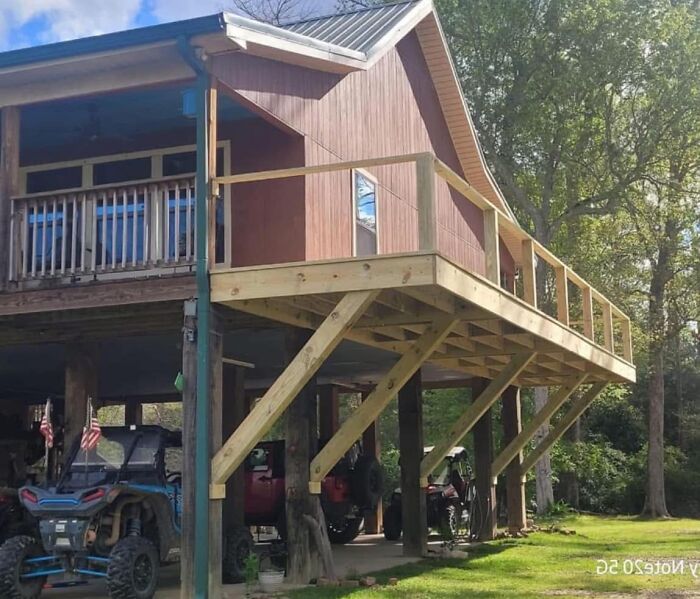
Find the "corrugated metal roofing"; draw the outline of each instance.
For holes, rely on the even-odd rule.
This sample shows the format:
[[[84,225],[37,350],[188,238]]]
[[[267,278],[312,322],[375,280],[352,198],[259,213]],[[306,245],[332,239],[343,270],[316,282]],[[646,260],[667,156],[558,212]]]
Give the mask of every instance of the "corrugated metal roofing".
[[[416,4],[418,0],[410,0],[406,2],[381,5],[347,13],[309,19],[284,25],[284,29],[328,43],[338,45],[355,51],[366,52],[409,12]]]

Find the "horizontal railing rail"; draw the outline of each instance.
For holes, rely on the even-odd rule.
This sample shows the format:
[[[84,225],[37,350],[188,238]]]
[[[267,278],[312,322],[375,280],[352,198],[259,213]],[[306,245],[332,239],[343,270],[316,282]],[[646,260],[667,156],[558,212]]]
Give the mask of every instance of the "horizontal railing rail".
[[[458,174],[431,153],[418,153],[390,157],[338,162],[311,166],[262,171],[214,178],[213,192],[217,195],[219,186],[304,176],[355,169],[414,163],[416,172],[416,195],[418,215],[418,246],[420,250],[438,251],[438,228],[436,198],[436,180],[440,179],[482,211],[484,222],[485,276],[491,283],[500,287],[500,245],[506,238],[510,246],[519,245],[521,259],[516,263],[522,274],[522,300],[542,312],[537,303],[537,262],[539,258],[554,269],[556,281],[555,290],[557,320],[570,329],[577,322],[582,323],[583,335],[596,344],[596,328],[602,324],[603,338],[602,346],[611,353],[632,363],[631,325],[629,317],[609,300],[526,232],[504,212],[488,200]],[[581,290],[582,320],[571,321],[568,288],[569,282]],[[600,307],[601,316],[597,320],[594,308],[595,303]],[[616,322],[619,327],[619,342],[616,342]]]
[[[156,267],[193,265],[195,261],[195,199],[194,176],[158,180],[120,186],[103,186],[82,191],[45,193],[13,198],[11,204],[10,280],[21,281],[90,274],[99,274]]]

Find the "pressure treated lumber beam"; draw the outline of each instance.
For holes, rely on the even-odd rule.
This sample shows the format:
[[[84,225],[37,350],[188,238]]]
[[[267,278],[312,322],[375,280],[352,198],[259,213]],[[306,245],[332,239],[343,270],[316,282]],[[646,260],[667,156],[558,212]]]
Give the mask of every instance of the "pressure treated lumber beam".
[[[290,363],[251,412],[212,459],[212,485],[219,488],[211,490],[215,496],[225,492],[225,483],[261,438],[273,425],[285,409],[317,371],[327,357],[340,342],[351,327],[377,295],[378,291],[359,291],[347,293],[318,328],[303,348]]]
[[[423,486],[427,486],[428,477],[442,461],[448,453],[461,438],[468,433],[479,419],[499,397],[507,387],[514,383],[519,375],[536,356],[535,352],[516,354],[472,404],[435,446],[433,450],[424,457],[421,464],[421,477]]]
[[[550,431],[546,437],[527,455],[521,467],[521,474],[524,475],[533,467],[542,455],[545,452],[562,436],[587,408],[590,404],[602,391],[607,385],[607,383],[602,382],[593,384],[585,394],[575,401],[569,410],[561,419]]]
[[[485,275],[486,273],[486,278],[497,285],[500,285],[500,267],[498,213],[495,209],[488,209],[483,212],[484,226]]]
[[[584,381],[587,375],[583,373],[571,380],[571,383],[561,386],[558,391],[550,396],[548,402],[533,417],[523,428],[521,432],[511,441],[495,459],[491,467],[491,472],[494,479],[499,475],[534,436],[539,427],[550,419],[553,415],[570,396]]]
[[[351,414],[338,431],[311,463],[310,489],[311,493],[320,493],[322,480],[344,454],[380,414],[389,402],[421,366],[424,362],[444,340],[458,320],[453,315],[444,315],[431,324],[415,342],[412,348],[404,354],[381,380],[363,403]]]
[[[537,293],[536,284],[535,253],[533,240],[528,238],[522,241],[522,264],[523,286],[523,297],[526,302],[537,309]]]
[[[20,132],[20,109],[14,106],[5,108],[0,111],[0,290],[7,285],[11,253],[17,253],[11,251],[11,245],[13,241],[10,237],[11,207],[11,197],[17,194],[19,189]]]

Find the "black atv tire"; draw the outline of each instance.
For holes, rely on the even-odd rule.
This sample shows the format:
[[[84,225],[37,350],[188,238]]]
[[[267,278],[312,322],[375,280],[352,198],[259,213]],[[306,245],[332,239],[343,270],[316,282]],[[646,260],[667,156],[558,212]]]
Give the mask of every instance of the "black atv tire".
[[[343,545],[352,542],[359,534],[364,519],[357,517],[359,518],[343,518],[342,523],[339,524],[330,522],[327,523],[327,530],[330,543],[336,545]]]
[[[107,570],[107,584],[111,599],[152,599],[157,589],[160,560],[157,550],[153,543],[144,537],[132,536],[121,540],[115,545],[110,554],[110,560]]]
[[[365,510],[375,510],[382,496],[383,482],[383,474],[381,465],[375,456],[362,455],[358,459],[352,472],[351,479],[351,489],[353,500],[360,509]]]
[[[385,509],[383,516],[383,531],[386,540],[393,541],[399,540],[402,534],[402,513],[399,506],[392,504]]]
[[[442,507],[439,516],[439,523],[438,530],[443,540],[448,541],[454,540],[457,536],[459,531],[459,514],[455,505],[450,504]]]
[[[43,586],[46,581],[46,577],[35,578],[25,582],[21,581],[22,565],[25,558],[32,557],[39,557],[44,553],[40,544],[36,539],[30,536],[17,536],[8,539],[0,548],[0,596],[4,599],[37,599],[41,594]]]
[[[224,583],[231,584],[245,581],[245,562],[248,556],[253,552],[254,546],[253,538],[248,528],[239,526],[240,527],[233,527],[227,531],[224,540],[222,572]]]

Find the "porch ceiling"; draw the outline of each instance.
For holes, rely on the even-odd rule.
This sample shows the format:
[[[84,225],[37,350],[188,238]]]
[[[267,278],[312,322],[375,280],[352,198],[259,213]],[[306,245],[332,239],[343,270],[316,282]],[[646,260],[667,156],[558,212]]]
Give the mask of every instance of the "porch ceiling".
[[[479,276],[465,271],[433,252],[232,269],[213,272],[211,276],[212,301],[245,312],[295,326],[316,329],[347,291],[382,290],[373,303],[345,338],[367,345],[403,354],[437,316],[449,313],[460,317],[449,336],[429,358],[429,362],[444,369],[492,379],[518,354],[536,352],[536,356],[517,378],[516,383],[523,387],[560,385],[587,373],[587,382],[634,382],[636,374],[634,366],[580,334]]]

